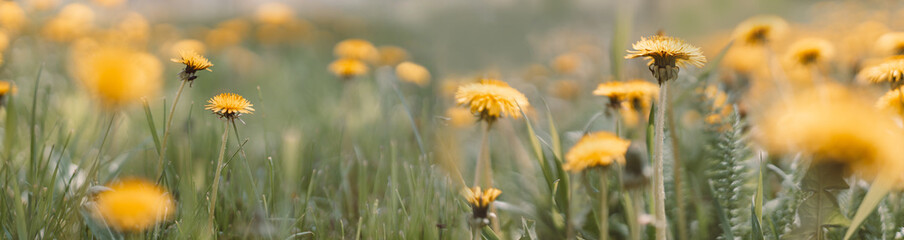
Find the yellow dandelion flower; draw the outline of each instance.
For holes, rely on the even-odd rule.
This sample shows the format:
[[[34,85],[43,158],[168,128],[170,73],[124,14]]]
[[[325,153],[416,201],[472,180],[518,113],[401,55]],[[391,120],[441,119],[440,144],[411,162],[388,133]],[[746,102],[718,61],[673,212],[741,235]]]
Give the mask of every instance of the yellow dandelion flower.
[[[79,38],[89,33],[94,27],[93,27],[95,15],[91,8],[82,4],[76,3],[72,3],[63,7],[57,15],[51,19],[43,26],[42,31],[43,36],[54,41],[61,42],[68,42]]]
[[[797,41],[790,46],[786,53],[785,58],[788,61],[792,64],[803,66],[818,64],[822,64],[832,60],[835,54],[834,46],[827,40],[819,38],[806,38]]]
[[[886,33],[880,36],[876,43],[876,50],[882,54],[891,55],[904,55],[904,32],[889,32],[891,33]]]
[[[608,97],[610,100],[610,107],[616,108],[620,107],[622,103],[627,103],[629,107],[640,107],[643,109],[650,107],[652,101],[658,97],[659,91],[659,87],[652,83],[642,80],[637,79],[624,82],[615,81],[599,84],[593,93],[594,95]]]
[[[127,42],[137,44],[137,46],[144,46],[150,37],[151,25],[145,17],[139,13],[135,12],[130,12],[122,19],[119,22],[116,26],[114,33],[117,37],[126,41]]]
[[[0,53],[1,53],[6,50],[9,46],[9,37],[4,31],[0,31]]]
[[[127,0],[92,0],[93,3],[99,6],[110,8],[122,5]]]
[[[484,120],[490,123],[503,116],[509,116],[515,118],[520,118],[522,109],[526,111],[530,105],[526,97],[519,91],[511,87],[505,82],[493,79],[482,79],[477,83],[472,83],[460,86],[455,94],[455,100],[458,105],[469,105],[472,114],[479,116],[480,120]]]
[[[577,72],[581,68],[582,64],[582,59],[580,55],[575,53],[566,53],[558,56],[553,59],[551,63],[552,68],[559,74],[573,74]]]
[[[151,54],[120,47],[97,47],[85,46],[78,50],[73,50],[71,58],[74,76],[81,81],[87,89],[97,97],[106,107],[117,107],[133,103],[141,98],[154,95],[161,85],[160,81],[162,66],[159,60]]]
[[[904,115],[904,95],[902,95],[902,90],[904,87],[899,87],[888,92],[883,96],[876,102],[876,107],[881,110],[893,112],[900,115]]]
[[[206,52],[206,47],[204,43],[198,40],[192,39],[182,39],[170,45],[168,53],[171,55],[181,55],[182,51],[189,52],[194,52],[200,55],[204,55]]]
[[[458,107],[453,107],[446,110],[446,116],[449,120],[448,121],[450,125],[457,128],[461,128],[471,126],[476,120],[474,116],[468,108]]]
[[[378,65],[387,66],[397,65],[402,62],[409,58],[408,52],[404,49],[399,47],[393,46],[382,46],[377,49],[380,58],[376,61]]]
[[[180,51],[180,58],[174,58],[170,61],[177,63],[181,63],[186,66],[180,74],[183,80],[188,81],[192,81],[198,77],[194,75],[197,71],[202,70],[213,71],[209,68],[213,66],[213,65],[209,60],[195,52],[190,50],[185,51]]]
[[[361,60],[371,62],[375,61],[379,57],[379,53],[377,49],[374,45],[367,41],[362,39],[348,39],[340,42],[335,45],[334,50],[334,55],[339,58],[345,58]]]
[[[889,115],[875,109],[869,101],[841,86],[829,84],[799,94],[787,103],[774,106],[765,112],[759,125],[762,129],[757,136],[758,141],[771,152],[782,154],[794,154],[800,152],[812,157],[812,161],[818,163],[839,163],[847,165],[848,173],[860,175],[866,178],[871,178],[877,175],[881,169],[890,170],[897,174],[904,171],[904,148],[904,134]]]
[[[212,50],[218,50],[237,45],[242,42],[242,35],[238,32],[234,30],[226,29],[222,28],[218,28],[206,32],[204,40],[209,45]]]
[[[209,104],[205,105],[205,110],[210,110],[221,117],[232,120],[238,117],[242,114],[251,114],[256,109],[252,108],[253,105],[248,100],[237,94],[231,93],[222,93],[215,96],[208,100]]]
[[[589,134],[583,137],[570,149],[566,155],[566,162],[563,167],[566,171],[579,172],[591,167],[605,167],[615,162],[623,166],[625,162],[624,157],[631,142],[620,138],[611,133],[602,131]]]
[[[400,80],[407,82],[414,83],[420,86],[426,86],[430,82],[431,78],[430,72],[424,67],[420,65],[410,62],[405,62],[400,63],[396,67],[396,74]]]
[[[875,83],[886,83],[898,84],[904,77],[904,58],[892,58],[878,65],[862,69],[858,75],[858,80],[862,82]]]
[[[175,211],[175,203],[173,197],[163,189],[146,180],[132,179],[128,179],[112,183],[108,187],[111,189],[99,193],[96,198],[94,217],[117,231],[130,232],[136,232],[148,229],[159,223],[167,220],[172,216]]]
[[[59,4],[58,0],[29,0],[28,2],[32,9],[38,11],[44,11],[49,10],[55,7]]]
[[[733,34],[733,38],[745,45],[761,45],[773,41],[782,37],[788,31],[788,25],[785,20],[777,16],[766,15],[764,16],[756,16],[748,19],[740,23],[736,28]]]
[[[581,86],[577,81],[568,79],[561,79],[563,80],[558,80],[553,83],[549,90],[552,95],[559,98],[569,100],[574,100],[580,94],[581,90]]]
[[[677,72],[679,67],[683,67],[687,65],[702,67],[707,60],[702,54],[700,49],[687,43],[680,39],[668,36],[660,35],[643,37],[642,36],[641,40],[631,45],[634,50],[628,50],[629,54],[625,56],[626,59],[641,58],[646,58],[650,60],[648,64],[655,75],[659,81],[665,81],[677,78]]]
[[[255,12],[255,17],[258,22],[264,24],[272,24],[279,25],[288,23],[294,19],[294,10],[289,6],[285,4],[277,2],[271,2],[260,5]]]
[[[18,91],[17,90],[16,86],[11,82],[3,80],[0,80],[0,97],[5,96],[10,94],[14,94]]]
[[[21,7],[16,1],[0,1],[0,28],[4,29],[8,31],[16,32],[22,28],[26,21],[26,17],[25,12]]]
[[[472,218],[479,219],[488,219],[488,211],[490,206],[502,192],[498,189],[494,188],[490,188],[482,191],[482,190],[479,186],[475,186],[471,188],[466,188],[463,190],[463,194],[467,202],[471,205],[472,209]]]
[[[344,79],[350,79],[359,76],[365,75],[369,70],[368,66],[363,62],[358,59],[339,59],[329,64],[328,69],[335,75]]]

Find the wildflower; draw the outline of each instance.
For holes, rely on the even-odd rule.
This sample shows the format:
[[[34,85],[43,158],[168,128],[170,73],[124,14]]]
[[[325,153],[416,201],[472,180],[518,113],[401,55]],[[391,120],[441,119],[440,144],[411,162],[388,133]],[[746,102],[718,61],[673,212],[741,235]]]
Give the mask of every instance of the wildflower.
[[[338,59],[329,64],[328,69],[335,75],[344,79],[349,79],[366,74],[369,70],[368,66],[363,62],[359,60],[355,59]]]
[[[399,47],[393,46],[382,46],[377,49],[379,57],[377,61],[378,65],[388,66],[397,65],[409,58],[408,52],[404,49]]]
[[[238,94],[230,93],[221,93],[208,100],[209,104],[205,105],[205,110],[210,110],[221,117],[232,120],[238,117],[242,114],[251,114],[255,109],[252,108],[253,104]]]
[[[63,7],[58,14],[47,22],[42,29],[42,34],[46,37],[54,41],[61,42],[68,42],[79,38],[87,34],[92,30],[95,17],[93,10],[89,7],[78,3],[72,3]]]
[[[175,211],[175,205],[172,196],[164,190],[150,182],[144,180],[132,179],[127,179],[110,184],[108,190],[100,192],[96,197],[96,207],[94,217],[108,226],[118,231],[141,231],[149,228],[160,222],[165,221],[171,217]]]
[[[514,118],[520,118],[522,109],[526,110],[530,105],[525,96],[517,90],[511,87],[505,82],[493,79],[482,79],[477,83],[472,83],[460,86],[455,94],[455,100],[458,105],[469,105],[472,114],[479,116],[480,120],[484,120],[490,123],[503,116],[510,116]]]
[[[772,152],[783,154],[791,154],[801,152],[811,156],[814,163],[837,163],[844,164],[848,170],[848,174],[855,174],[865,178],[875,177],[882,169],[891,170],[898,174],[904,169],[904,162],[901,158],[904,154],[904,148],[899,147],[904,143],[904,135],[891,117],[873,108],[871,103],[842,87],[834,85],[826,85],[800,94],[786,104],[774,106],[765,113],[760,125],[762,129],[758,137],[759,142]]]
[[[582,64],[582,60],[580,55],[573,53],[566,53],[558,56],[553,59],[551,65],[554,70],[560,74],[572,74],[577,72],[581,68]]]
[[[195,52],[190,50],[180,51],[180,58],[174,58],[170,61],[177,63],[181,63],[185,65],[185,67],[181,73],[180,71],[180,77],[185,81],[191,82],[197,78],[195,75],[197,71],[202,70],[213,71],[209,68],[213,66],[213,65],[209,60]]]
[[[479,185],[471,188],[464,188],[463,195],[472,208],[472,219],[475,219],[479,225],[485,225],[489,224],[489,217],[495,217],[488,213],[489,207],[502,192],[498,189],[494,188],[489,188],[482,191]]]
[[[371,62],[377,59],[379,55],[378,50],[369,42],[365,40],[359,39],[348,39],[340,42],[335,45],[334,50],[334,55],[339,58],[353,59],[366,61]]]
[[[272,24],[279,25],[288,23],[294,19],[294,13],[293,9],[289,6],[285,4],[276,2],[271,2],[260,5],[257,9],[255,13],[255,17],[258,22],[264,24]]]
[[[624,103],[630,108],[636,107],[649,108],[653,99],[657,97],[659,93],[659,87],[652,83],[642,80],[637,79],[624,82],[615,81],[603,83],[598,85],[597,89],[594,90],[593,94],[599,96],[604,96],[610,98],[610,107],[617,109]]]
[[[31,0],[29,1],[28,1],[33,10],[40,11],[44,11],[49,10],[57,6],[58,2],[57,0]]]
[[[13,32],[20,30],[25,23],[26,19],[25,12],[21,7],[16,1],[0,1],[0,28]]]
[[[168,52],[172,55],[181,55],[182,52],[194,52],[198,54],[198,55],[202,55],[206,53],[206,48],[204,43],[198,40],[192,39],[184,39],[177,41],[171,45]]]
[[[454,127],[460,128],[465,127],[472,125],[475,121],[474,115],[470,111],[469,109],[461,107],[453,107],[446,110],[446,116],[449,120],[449,124]]]
[[[831,43],[826,40],[818,38],[806,38],[797,41],[791,45],[786,53],[785,58],[789,63],[800,66],[807,66],[825,63],[831,60],[834,56],[834,48]]]
[[[690,65],[702,67],[706,60],[699,48],[688,44],[680,39],[668,36],[659,35],[642,38],[631,46],[635,50],[628,50],[628,54],[625,59],[640,58],[640,57],[650,59],[649,65],[651,71],[660,83],[677,78],[678,68]]]
[[[6,50],[9,46],[9,37],[4,31],[0,30],[0,53],[1,53]]]
[[[17,88],[16,87],[12,82],[0,80],[0,106],[4,106],[8,95],[11,95],[16,93],[17,92]]]
[[[424,67],[420,65],[410,62],[405,62],[400,63],[396,67],[396,74],[400,80],[407,82],[414,83],[420,86],[424,86],[430,82],[431,75],[429,71]]]
[[[108,107],[118,107],[136,101],[142,97],[151,96],[159,89],[162,67],[160,61],[152,55],[147,53],[116,46],[104,47],[92,47],[86,46],[79,50],[74,50],[71,57],[74,76],[78,79]]]
[[[775,16],[768,15],[766,16],[756,16],[748,19],[740,23],[736,28],[733,34],[733,38],[746,45],[761,45],[777,39],[781,37],[786,33],[788,26],[787,22],[782,18]]]
[[[238,45],[242,40],[242,34],[234,30],[226,29],[222,28],[218,28],[206,32],[204,40],[209,45],[211,49],[216,50],[223,49],[227,47]]]
[[[902,95],[902,90],[904,87],[899,87],[888,92],[883,96],[876,102],[876,107],[881,110],[888,111],[896,113],[900,115],[904,115],[904,95]]]
[[[889,32],[891,33],[886,33],[880,36],[876,42],[876,49],[881,53],[889,55],[904,55],[904,32]]]
[[[110,8],[122,5],[125,1],[126,0],[92,0],[93,3],[98,5],[99,6]]]
[[[614,161],[621,165],[625,163],[625,155],[630,144],[630,141],[619,138],[613,134],[608,132],[594,132],[583,137],[570,149],[566,155],[566,162],[563,167],[566,171],[579,172],[591,167],[605,167],[611,165]]]
[[[904,77],[904,58],[892,58],[878,65],[862,69],[858,74],[858,80],[862,82],[875,83],[890,83],[893,85],[898,85]]]
[[[576,80],[564,79],[562,80],[558,80],[553,83],[549,90],[552,94],[552,95],[562,99],[571,100],[575,99],[579,95],[581,90],[581,87]]]

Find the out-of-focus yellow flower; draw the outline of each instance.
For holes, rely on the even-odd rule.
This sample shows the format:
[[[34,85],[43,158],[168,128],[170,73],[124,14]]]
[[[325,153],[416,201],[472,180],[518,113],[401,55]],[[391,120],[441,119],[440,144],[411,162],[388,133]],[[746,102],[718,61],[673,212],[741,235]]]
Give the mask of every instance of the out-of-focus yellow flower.
[[[193,39],[182,39],[170,45],[169,51],[166,51],[171,55],[180,55],[181,52],[186,51],[194,52],[200,55],[204,55],[206,52],[206,47],[203,42]]]
[[[439,90],[442,96],[447,97],[453,97],[460,86],[464,84],[468,80],[464,80],[456,77],[447,77],[440,80],[440,84]]]
[[[626,103],[630,107],[640,107],[642,110],[650,107],[652,101],[658,97],[659,91],[659,87],[652,83],[638,79],[637,79],[624,82],[614,81],[599,84],[593,93],[594,95],[608,97],[610,100],[610,106],[617,108],[623,105],[621,103]]]
[[[371,62],[375,61],[378,57],[379,53],[377,49],[374,46],[374,45],[367,41],[362,39],[349,39],[338,42],[334,48],[334,55],[339,58],[343,58],[356,59]]]
[[[904,116],[904,95],[902,95],[902,90],[904,90],[904,87],[899,87],[899,88],[891,90],[879,99],[876,103],[877,108],[884,111],[888,111]]]
[[[891,33],[886,33],[879,37],[876,43],[876,50],[882,54],[887,55],[904,55],[904,32],[889,32]]]
[[[628,54],[625,59],[642,58],[650,59],[649,65],[655,65],[660,67],[671,66],[683,67],[687,65],[702,67],[707,60],[703,55],[700,49],[687,43],[680,39],[668,36],[661,35],[642,37],[641,40],[631,45],[634,50],[628,50]]]
[[[408,52],[404,49],[400,47],[392,46],[382,46],[378,48],[379,58],[377,62],[378,65],[386,66],[390,66],[397,65],[404,61],[406,61],[409,57]]]
[[[904,170],[904,148],[904,135],[891,116],[875,109],[870,102],[840,86],[829,84],[799,94],[788,102],[774,106],[763,114],[760,125],[762,130],[757,137],[760,143],[772,152],[782,154],[792,154],[801,152],[811,156],[814,163],[841,163],[847,166],[848,172],[869,179],[875,176],[884,170],[889,170],[897,176]]]
[[[405,61],[397,65],[395,70],[397,75],[400,80],[407,82],[414,83],[420,86],[426,86],[430,82],[431,76],[429,71],[424,67],[420,65],[410,62]]]
[[[791,64],[801,66],[806,66],[822,64],[831,61],[835,54],[834,46],[827,40],[819,38],[805,38],[795,42],[790,46],[785,55],[785,59]]]
[[[526,81],[534,83],[539,83],[544,80],[545,80],[550,76],[550,72],[548,68],[541,64],[532,64],[525,68],[522,76]]]
[[[472,114],[479,116],[480,120],[484,120],[490,123],[503,116],[509,116],[515,118],[520,118],[522,109],[526,112],[530,105],[526,97],[519,91],[511,87],[505,82],[493,79],[482,79],[477,83],[472,83],[460,86],[455,95],[455,100],[458,105],[469,105]]]
[[[16,1],[0,1],[0,28],[4,29],[11,32],[18,32],[22,28],[26,21],[26,17],[25,12],[21,7]]]
[[[631,142],[627,140],[622,139],[611,133],[602,131],[588,134],[584,136],[570,149],[566,155],[566,162],[563,167],[566,171],[579,172],[594,167],[606,167],[615,162],[621,165],[625,165],[625,159],[624,157]]]
[[[221,93],[208,100],[208,104],[205,106],[205,110],[210,110],[221,117],[231,120],[236,118],[243,114],[251,114],[255,110],[250,102],[238,94],[230,93]]]
[[[472,218],[483,220],[488,219],[488,210],[490,206],[502,192],[498,189],[494,188],[490,188],[482,191],[479,186],[475,186],[471,188],[464,188],[463,194],[466,200],[471,205],[472,209]]]
[[[552,95],[559,98],[569,100],[573,100],[579,95],[581,90],[580,85],[577,81],[569,79],[561,79],[563,80],[558,80],[553,83],[549,90]]]
[[[217,28],[220,29],[229,30],[234,32],[240,35],[240,36],[244,36],[248,33],[251,28],[251,24],[246,20],[242,18],[233,18],[235,19],[226,20],[219,23]]]
[[[121,38],[125,39],[128,42],[138,44],[142,46],[146,44],[150,35],[150,24],[144,16],[136,12],[129,12],[116,26],[116,34],[119,34]]]
[[[235,31],[227,29],[218,28],[206,32],[204,40],[209,45],[212,50],[218,50],[223,49],[227,47],[238,45],[242,40],[241,35]]]
[[[0,31],[0,53],[1,53],[6,50],[9,46],[9,37],[4,31]]]
[[[766,53],[764,49],[758,46],[744,45],[738,45],[736,46],[732,46],[726,54],[723,61],[726,67],[738,72],[746,74],[750,74],[756,76],[762,76],[767,75],[769,70],[766,64]]]
[[[294,19],[294,10],[289,6],[285,4],[277,2],[268,2],[270,3],[261,4],[257,9],[255,13],[255,18],[259,23],[266,24],[270,24],[279,25],[288,23]]]
[[[127,0],[92,0],[93,3],[99,6],[110,8],[122,5]]]
[[[446,110],[446,116],[449,120],[450,125],[457,128],[461,128],[471,126],[476,120],[474,116],[468,108],[458,107],[453,107]]]
[[[154,55],[117,46],[93,47],[89,45],[72,50],[72,65],[75,77],[81,81],[87,89],[97,97],[106,107],[117,107],[137,101],[142,97],[155,95],[161,84],[160,79],[162,68],[160,61]]]
[[[552,68],[559,74],[573,74],[577,72],[582,66],[582,59],[580,55],[575,53],[566,53],[558,56],[553,59],[551,63]]]
[[[363,62],[357,59],[338,59],[329,64],[328,69],[331,72],[335,75],[344,79],[350,79],[359,76],[365,75],[369,71],[369,67]]]
[[[95,15],[92,9],[84,5],[76,3],[72,3],[63,7],[63,8],[58,15],[48,21],[42,29],[42,34],[49,39],[59,42],[69,42],[85,35],[93,29]]]
[[[18,91],[17,90],[16,86],[11,82],[3,80],[0,80],[0,97],[6,96],[7,95],[14,94]]]
[[[28,2],[32,9],[36,11],[44,11],[49,10],[55,7],[59,4],[58,0],[29,0]]]
[[[751,17],[750,18],[740,23],[734,31],[733,38],[745,45],[761,45],[778,39],[784,36],[788,29],[788,25],[785,20],[777,16],[767,15]]]
[[[135,179],[128,179],[112,183],[108,186],[109,190],[99,193],[96,198],[94,216],[99,221],[118,231],[129,232],[137,232],[145,230],[161,222],[168,220],[175,212],[175,203],[173,197],[163,189],[148,181]]]
[[[899,84],[904,78],[904,58],[892,58],[878,65],[869,67],[862,69],[858,75],[858,80],[862,82],[875,83],[890,83],[893,85]]]

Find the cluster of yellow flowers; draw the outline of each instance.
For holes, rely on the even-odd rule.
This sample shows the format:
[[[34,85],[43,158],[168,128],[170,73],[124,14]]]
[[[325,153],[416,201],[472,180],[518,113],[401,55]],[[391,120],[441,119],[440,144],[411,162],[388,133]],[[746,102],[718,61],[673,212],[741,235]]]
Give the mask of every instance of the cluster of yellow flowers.
[[[343,79],[349,79],[367,74],[371,68],[367,64],[373,64],[378,67],[383,66],[395,66],[395,74],[398,79],[402,81],[416,84],[423,87],[430,83],[431,75],[429,70],[423,66],[406,60],[411,57],[405,49],[395,46],[382,46],[378,48],[368,41],[361,39],[346,39],[336,44],[334,48],[334,55],[338,58],[328,66],[328,70],[337,76]]]

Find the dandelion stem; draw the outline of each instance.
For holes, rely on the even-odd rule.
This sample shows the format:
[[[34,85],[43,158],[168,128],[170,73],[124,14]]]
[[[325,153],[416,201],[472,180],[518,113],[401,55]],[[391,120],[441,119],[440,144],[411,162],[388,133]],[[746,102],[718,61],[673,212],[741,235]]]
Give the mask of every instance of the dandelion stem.
[[[487,188],[492,187],[492,174],[489,150],[489,134],[492,124],[492,123],[487,120],[485,130],[482,137],[481,144],[481,150],[479,154],[475,170],[475,177],[474,184],[483,188]]]
[[[667,96],[669,83],[669,79],[662,79],[662,76],[658,76],[660,84],[660,93],[657,106],[655,118],[655,133],[653,170],[653,189],[654,211],[655,220],[654,224],[655,228],[655,235],[657,240],[666,240],[667,228],[665,205],[664,207],[665,200],[663,162],[664,157],[663,150],[665,142],[664,128],[665,124],[665,116],[667,105]]]
[[[220,176],[222,168],[222,164],[224,157],[227,141],[228,139],[229,121],[224,121],[224,132],[222,136],[222,143],[219,151],[219,155],[215,167],[215,174],[210,197],[209,216],[208,220],[209,227],[212,233],[216,234],[216,228],[214,223],[215,215],[214,215],[219,184]]]
[[[600,240],[608,240],[608,177],[606,168],[601,168],[600,173],[600,184],[599,188],[600,194],[600,211],[599,228]]]
[[[164,126],[164,133],[162,141],[161,149],[158,158],[158,166],[157,170],[159,175],[158,174],[158,179],[162,178],[164,171],[164,162],[165,158],[164,157],[166,153],[168,136],[170,131],[173,118],[175,110],[183,91],[185,86],[188,81],[186,80],[182,80],[171,107],[169,115],[167,116],[167,120]]]

